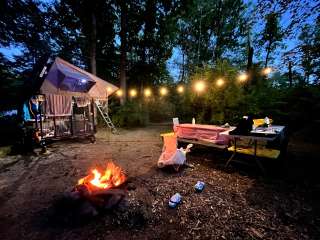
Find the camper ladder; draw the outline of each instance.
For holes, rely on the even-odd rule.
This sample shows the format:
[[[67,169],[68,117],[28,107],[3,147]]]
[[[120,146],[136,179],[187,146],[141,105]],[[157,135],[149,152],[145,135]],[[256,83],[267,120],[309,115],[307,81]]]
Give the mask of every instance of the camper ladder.
[[[106,109],[106,107],[101,104],[100,101],[96,100],[95,103],[97,107],[97,108],[104,120],[106,124],[111,130],[112,133],[114,134],[118,134],[118,132],[113,123],[110,117],[109,118],[108,109]]]

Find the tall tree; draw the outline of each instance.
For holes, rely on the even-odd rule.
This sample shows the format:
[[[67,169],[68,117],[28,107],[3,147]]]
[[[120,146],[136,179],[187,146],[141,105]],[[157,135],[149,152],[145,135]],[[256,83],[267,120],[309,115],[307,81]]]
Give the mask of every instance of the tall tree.
[[[50,5],[48,6],[48,10],[47,14],[49,19],[48,24],[50,26],[49,33],[54,43],[54,47],[53,56],[59,56],[66,60],[71,62],[77,65],[83,65],[87,62],[83,60],[84,56],[83,51],[85,48],[85,37],[82,31],[82,26],[81,22],[79,18],[75,13],[70,5],[65,1],[55,1]]]
[[[250,38],[248,35],[247,50],[247,71],[251,71],[250,70],[252,67],[253,63],[254,49],[251,42]]]
[[[288,68],[288,73],[289,87],[292,87],[293,83],[292,68],[292,61],[289,61]]]
[[[244,3],[240,0],[233,1],[229,0],[224,1],[220,0],[216,1],[205,0],[201,1],[186,1],[184,7],[185,11],[181,13],[181,18],[178,22],[179,30],[179,45],[181,49],[185,53],[189,67],[189,71],[195,71],[191,67],[204,63],[209,63],[214,64],[219,59],[225,57],[227,53],[234,52],[240,45],[240,38],[243,37],[243,28],[244,22],[243,11],[246,9]]]
[[[10,46],[19,48],[21,54],[13,56],[13,61],[9,61],[5,58],[1,56],[0,60],[1,64],[5,66],[5,69],[10,69],[10,74],[3,75],[4,78],[1,83],[1,94],[1,98],[7,98],[7,100],[5,101],[17,104],[22,101],[30,95],[33,89],[37,75],[35,75],[39,68],[44,57],[48,56],[54,48],[49,33],[48,18],[46,14],[46,6],[36,1],[9,1],[5,1],[4,9],[1,8],[0,27],[0,32],[4,32],[3,39],[1,35],[0,46],[6,47]]]
[[[265,26],[263,31],[261,41],[261,45],[265,46],[266,54],[264,66],[266,67],[268,66],[268,62],[270,58],[270,53],[274,50],[276,49],[277,45],[282,39],[282,35],[281,28],[279,24],[278,17],[276,13],[271,13],[267,15],[265,20],[266,20]]]
[[[124,0],[119,0],[120,9],[121,13],[120,26],[120,39],[121,43],[120,48],[120,83],[121,89],[123,93],[121,97],[121,103],[122,105],[126,102],[127,90],[126,92],[127,87],[126,80],[127,82],[126,76],[126,72],[127,52],[127,14],[128,10],[126,1]]]
[[[314,22],[319,14],[320,8],[319,1],[301,0],[257,0],[255,6],[255,13],[251,16],[255,23],[256,35],[255,39],[259,40],[254,42],[258,48],[260,54],[262,52],[270,53],[264,60],[265,63],[270,61],[271,52],[276,50],[280,46],[285,48],[285,52],[280,52],[282,58],[286,58],[286,54],[289,52],[295,51],[294,46],[292,49],[292,45],[285,46],[284,43],[293,39],[296,40],[300,33],[300,31],[306,23]],[[273,42],[274,49],[268,52],[267,47],[269,42],[268,38],[276,40],[277,32],[281,34],[280,41]],[[270,25],[279,25],[276,21],[276,17],[280,23],[281,21],[281,28],[267,29],[268,25],[264,23],[269,21]],[[261,31],[259,31],[261,25],[265,25],[263,33],[265,39],[261,40]],[[288,66],[288,62],[283,62],[284,67]],[[274,34],[267,36],[265,35],[269,32],[269,33],[273,32]]]
[[[52,48],[50,36],[48,33],[49,26],[47,24],[48,19],[46,15],[46,10],[45,6],[36,1],[5,1],[6,3],[3,14],[1,14],[0,23],[0,29],[5,31],[3,39],[1,36],[0,44],[3,46],[9,46],[20,47],[22,54],[15,56],[15,66],[20,72],[32,69],[37,61],[44,55],[50,53]]]
[[[90,71],[100,76],[109,80],[112,78],[116,78],[118,66],[116,69],[115,64],[116,55],[114,43],[116,27],[115,26],[117,18],[115,7],[116,2],[112,0],[107,1],[103,0],[92,1],[86,0],[77,1],[75,0],[62,0],[57,3],[67,11],[67,16],[74,15],[74,19],[67,20],[64,26],[69,27],[64,29],[69,36],[69,34],[73,35],[72,40],[76,40],[77,44],[80,48],[82,63],[85,67],[89,66]]]
[[[92,74],[96,75],[97,74],[96,63],[97,39],[97,27],[95,11],[92,11],[91,14],[91,26],[90,43],[90,65]]]
[[[313,75],[317,78],[317,81],[319,81],[319,73],[320,53],[319,55],[320,47],[320,33],[319,29],[320,25],[320,16],[313,25],[309,24],[308,24],[304,26],[299,37],[300,42],[299,47],[300,52],[301,56],[301,66],[304,72],[305,76],[305,81],[306,83],[310,83],[310,76]]]
[[[166,61],[171,57],[177,31],[176,26],[178,12],[181,11],[181,0],[176,0],[172,1],[156,0],[139,1],[128,1],[128,26],[131,26],[128,30],[128,70],[129,84],[143,89],[143,87],[166,82],[172,81],[166,68]]]

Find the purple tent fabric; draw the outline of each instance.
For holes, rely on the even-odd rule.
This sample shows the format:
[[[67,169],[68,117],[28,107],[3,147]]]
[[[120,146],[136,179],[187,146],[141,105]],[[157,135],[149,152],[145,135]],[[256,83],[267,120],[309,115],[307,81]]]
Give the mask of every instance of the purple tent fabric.
[[[71,116],[72,114],[72,97],[70,96],[56,95],[52,94],[48,94],[44,97],[46,97],[46,115],[49,116]]]
[[[69,67],[68,66],[56,61],[52,66],[50,70],[46,79],[50,81],[54,86],[60,89],[65,91],[78,92],[88,92],[92,87],[95,83],[95,81],[91,80],[88,76]]]
[[[81,97],[91,98],[103,100],[106,100],[107,96],[107,91],[109,96],[115,92],[119,88],[111,84],[90,73],[83,70],[67,62],[60,58],[56,58],[53,64],[50,69],[46,78],[42,84],[40,91],[41,94],[52,94],[68,96]]]

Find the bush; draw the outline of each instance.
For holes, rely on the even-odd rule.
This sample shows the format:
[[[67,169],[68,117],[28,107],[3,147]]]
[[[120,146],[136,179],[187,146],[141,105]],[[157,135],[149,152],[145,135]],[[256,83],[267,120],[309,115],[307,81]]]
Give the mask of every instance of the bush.
[[[0,112],[0,146],[3,145],[11,144],[15,143],[18,139],[20,135],[19,128],[18,124],[19,125],[18,117],[17,115],[3,116]]]
[[[171,120],[175,115],[175,105],[169,100],[171,99],[163,98],[159,98],[161,99],[153,100],[147,103],[147,110],[148,108],[150,122],[166,122]]]
[[[245,101],[243,86],[237,82],[237,69],[231,65],[226,61],[218,61],[216,66],[212,67],[207,66],[201,73],[194,74],[192,77],[189,92],[191,99],[191,103],[193,110],[193,114],[197,122],[213,124],[222,124],[226,122],[232,123],[238,120],[239,115],[243,115],[246,107],[244,103]],[[204,92],[200,93],[195,93],[191,87],[200,79],[205,82],[206,88]],[[223,79],[223,85],[219,86],[217,84],[217,79]]]
[[[116,127],[130,127],[145,126],[148,122],[148,114],[145,106],[142,104],[138,102],[134,101],[127,101],[125,105],[121,106],[118,106],[115,110],[112,115],[112,120]]]

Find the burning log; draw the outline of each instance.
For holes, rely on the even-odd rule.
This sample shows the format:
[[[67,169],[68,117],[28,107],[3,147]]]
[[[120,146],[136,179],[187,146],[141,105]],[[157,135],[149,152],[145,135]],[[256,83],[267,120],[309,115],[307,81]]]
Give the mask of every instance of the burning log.
[[[89,185],[82,184],[84,185],[76,186],[76,188],[71,193],[75,199],[83,198],[90,202],[94,207],[101,209],[111,209],[117,206],[124,199],[126,195],[126,191],[123,189],[97,189],[93,191],[87,186]]]
[[[108,189],[120,186],[122,184],[126,181],[126,177],[121,168],[117,166],[114,163],[110,162],[107,165],[107,166],[105,171],[103,175],[102,172],[97,169],[93,169],[91,174],[83,178],[82,178],[78,181],[78,185],[82,185],[84,184],[89,186],[89,190],[93,191],[97,189]]]
[[[117,188],[121,185],[126,181],[126,177],[121,168],[117,166],[113,163],[109,162],[104,172],[100,171],[97,169],[93,169],[89,175],[79,180],[77,185],[73,191],[76,192],[82,197],[87,199],[93,206],[104,209],[110,209],[118,205],[125,196],[125,190]]]
[[[68,211],[67,215],[71,215],[75,218],[82,217],[94,217],[105,210],[109,210],[117,207],[126,196],[126,190],[121,186],[127,179],[121,168],[110,162],[107,166],[104,172],[94,168],[89,175],[79,180],[77,185],[73,189],[73,190],[65,195],[60,203],[60,212]]]

